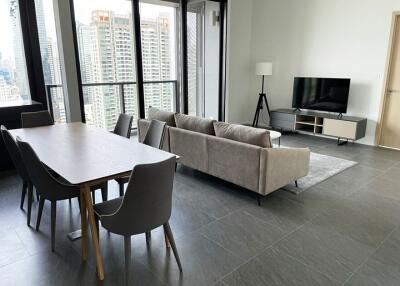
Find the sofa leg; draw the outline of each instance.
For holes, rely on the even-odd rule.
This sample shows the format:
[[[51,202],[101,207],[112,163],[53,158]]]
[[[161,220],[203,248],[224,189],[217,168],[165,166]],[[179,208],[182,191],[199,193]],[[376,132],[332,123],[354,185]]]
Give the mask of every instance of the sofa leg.
[[[297,189],[298,187],[298,182],[299,181],[295,180],[295,185]]]
[[[257,200],[258,206],[261,206],[261,195],[257,195]]]

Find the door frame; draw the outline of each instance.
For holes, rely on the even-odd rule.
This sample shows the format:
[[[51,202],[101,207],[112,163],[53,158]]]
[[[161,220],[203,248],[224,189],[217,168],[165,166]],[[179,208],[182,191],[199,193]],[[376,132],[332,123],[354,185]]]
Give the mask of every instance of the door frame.
[[[395,36],[397,25],[400,25],[400,11],[396,11],[392,13],[392,19],[387,56],[386,65],[384,75],[383,87],[382,91],[380,107],[376,131],[375,142],[376,145],[379,146],[386,147],[381,145],[383,128],[385,117],[385,113],[387,101],[387,91],[389,83],[389,76],[392,65],[393,51],[393,47]]]

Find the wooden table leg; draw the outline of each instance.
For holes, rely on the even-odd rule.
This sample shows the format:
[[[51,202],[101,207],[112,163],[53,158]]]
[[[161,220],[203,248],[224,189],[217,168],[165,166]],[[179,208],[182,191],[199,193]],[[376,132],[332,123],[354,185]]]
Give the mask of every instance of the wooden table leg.
[[[86,184],[84,188],[84,193],[85,201],[89,218],[89,221],[91,232],[93,244],[96,260],[96,265],[98,276],[100,280],[104,280],[104,272],[102,259],[100,249],[99,243],[99,239],[96,226],[92,200],[90,193],[90,187]]]
[[[166,247],[169,248],[171,247],[170,242],[167,235],[166,231],[164,229],[164,235]]]
[[[82,260],[85,261],[87,260],[87,252],[88,254],[87,247],[87,204],[86,202],[84,192],[85,194],[85,186],[82,186],[80,191],[81,211],[81,228],[82,242],[81,246],[82,250]]]

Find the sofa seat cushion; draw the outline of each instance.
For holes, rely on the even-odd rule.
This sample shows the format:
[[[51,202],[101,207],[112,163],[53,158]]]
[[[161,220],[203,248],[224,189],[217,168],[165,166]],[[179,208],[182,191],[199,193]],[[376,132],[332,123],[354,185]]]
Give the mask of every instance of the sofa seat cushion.
[[[272,146],[269,131],[264,129],[255,128],[247,126],[225,123],[227,122],[214,122],[214,129],[217,137],[219,137],[236,141],[253,145],[258,146],[264,148],[271,148]]]
[[[148,112],[148,118],[150,121],[153,120],[158,120],[164,122],[166,122],[168,126],[176,127],[175,119],[175,116],[174,118],[175,113],[174,112],[164,111],[154,107],[149,107]]]
[[[214,127],[213,124],[216,120],[202,118],[183,114],[175,114],[175,117],[176,127],[183,129],[210,135],[215,135]]]

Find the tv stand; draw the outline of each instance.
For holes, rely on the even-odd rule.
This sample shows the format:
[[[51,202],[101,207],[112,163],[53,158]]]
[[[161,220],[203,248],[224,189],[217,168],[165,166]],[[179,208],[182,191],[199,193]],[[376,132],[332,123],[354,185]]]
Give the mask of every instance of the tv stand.
[[[289,109],[276,109],[278,110],[271,110],[270,127],[288,131],[295,131],[308,134],[333,137],[338,139],[338,145],[344,145],[350,140],[355,141],[365,137],[367,121],[367,119],[358,117],[346,116],[342,114],[337,115],[324,112],[312,111],[305,111]]]

